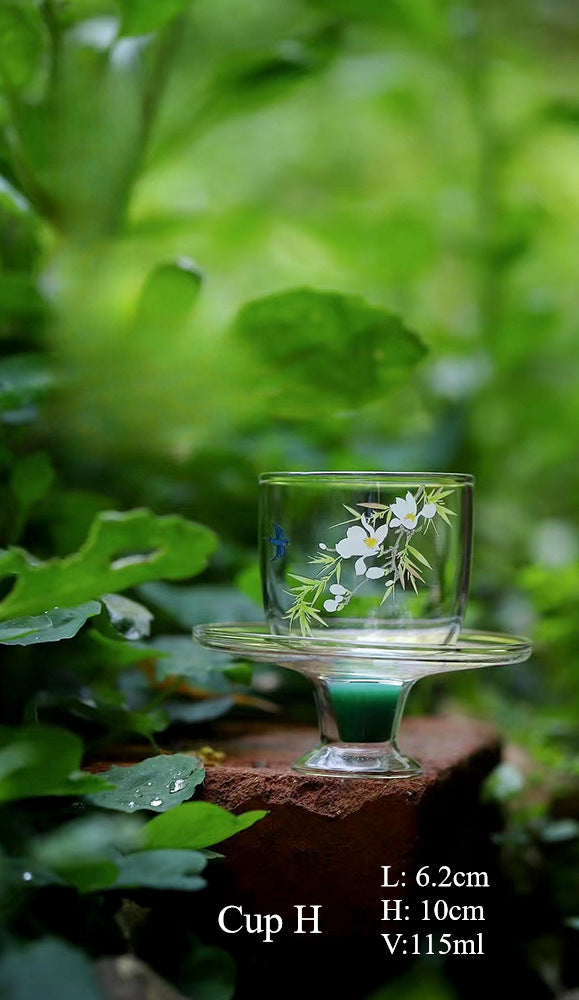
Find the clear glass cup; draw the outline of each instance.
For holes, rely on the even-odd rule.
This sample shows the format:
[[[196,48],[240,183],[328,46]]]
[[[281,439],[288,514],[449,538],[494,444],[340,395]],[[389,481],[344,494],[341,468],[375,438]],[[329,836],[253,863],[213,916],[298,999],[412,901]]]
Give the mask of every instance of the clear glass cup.
[[[362,472],[279,472],[260,476],[260,557],[264,606],[269,629],[276,634],[323,635],[330,629],[340,629],[381,642],[442,643],[455,641],[462,625],[468,592],[471,560],[473,477],[467,474]]]
[[[407,696],[414,681],[409,665],[417,647],[454,645],[461,628],[467,599],[471,561],[473,480],[470,475],[437,473],[335,472],[290,473],[267,473],[260,477],[260,558],[264,606],[270,633],[308,642],[310,658],[307,670],[313,681],[322,742],[293,766],[306,773],[382,777],[410,776],[422,772],[419,763],[399,752],[397,734]],[[320,669],[315,653],[334,634],[342,648],[331,664]],[[359,643],[376,647],[376,658],[358,662]],[[388,646],[397,658],[385,665],[383,655]],[[295,669],[305,669],[296,659]]]

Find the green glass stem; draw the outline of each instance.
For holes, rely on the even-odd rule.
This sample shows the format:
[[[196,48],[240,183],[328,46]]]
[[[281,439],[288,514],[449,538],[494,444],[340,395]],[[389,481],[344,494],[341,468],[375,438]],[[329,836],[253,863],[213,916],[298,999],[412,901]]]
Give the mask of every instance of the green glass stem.
[[[412,683],[352,679],[323,681],[317,685],[317,700],[322,737],[329,741],[351,744],[368,744],[389,743],[395,746],[399,726],[408,694]]]

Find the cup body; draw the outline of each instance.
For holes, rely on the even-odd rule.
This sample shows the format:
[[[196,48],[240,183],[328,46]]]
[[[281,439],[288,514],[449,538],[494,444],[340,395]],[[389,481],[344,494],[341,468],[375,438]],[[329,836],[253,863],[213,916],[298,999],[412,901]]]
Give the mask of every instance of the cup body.
[[[261,475],[259,532],[261,575],[265,613],[270,630],[277,634],[320,635],[337,628],[381,642],[453,642],[461,628],[468,592],[471,558],[473,477],[465,474],[437,473],[339,472],[279,473]]]

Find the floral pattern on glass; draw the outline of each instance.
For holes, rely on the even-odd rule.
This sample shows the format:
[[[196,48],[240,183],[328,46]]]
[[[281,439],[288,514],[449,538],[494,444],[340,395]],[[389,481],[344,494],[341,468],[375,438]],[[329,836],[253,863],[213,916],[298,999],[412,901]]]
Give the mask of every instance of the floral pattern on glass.
[[[308,560],[311,565],[320,567],[314,577],[288,574],[295,584],[288,592],[294,599],[284,616],[292,627],[297,624],[302,635],[309,635],[315,623],[327,626],[322,613],[334,614],[344,609],[367,581],[381,580],[384,588],[379,604],[395,599],[398,587],[404,590],[412,588],[417,595],[420,584],[424,584],[424,570],[433,568],[419,547],[419,538],[432,527],[435,531],[438,517],[449,525],[455,513],[442,502],[454,491],[440,488],[428,489],[421,485],[414,494],[407,490],[405,497],[396,497],[395,502],[387,505],[370,500],[356,505],[360,510],[344,505],[352,518],[333,527],[349,527],[333,547],[322,539],[318,544],[319,552]],[[341,582],[343,571],[351,566],[353,559],[354,583],[348,588]]]

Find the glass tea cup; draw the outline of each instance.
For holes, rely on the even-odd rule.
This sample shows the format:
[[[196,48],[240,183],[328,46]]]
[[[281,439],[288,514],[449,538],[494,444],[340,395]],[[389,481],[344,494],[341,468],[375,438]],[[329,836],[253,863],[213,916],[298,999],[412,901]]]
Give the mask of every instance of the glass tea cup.
[[[278,635],[327,636],[329,630],[340,629],[342,638],[360,636],[377,643],[450,643],[456,640],[461,628],[467,599],[471,560],[473,477],[466,474],[434,473],[342,472],[273,472],[260,476],[260,559],[264,606],[269,630]]]

